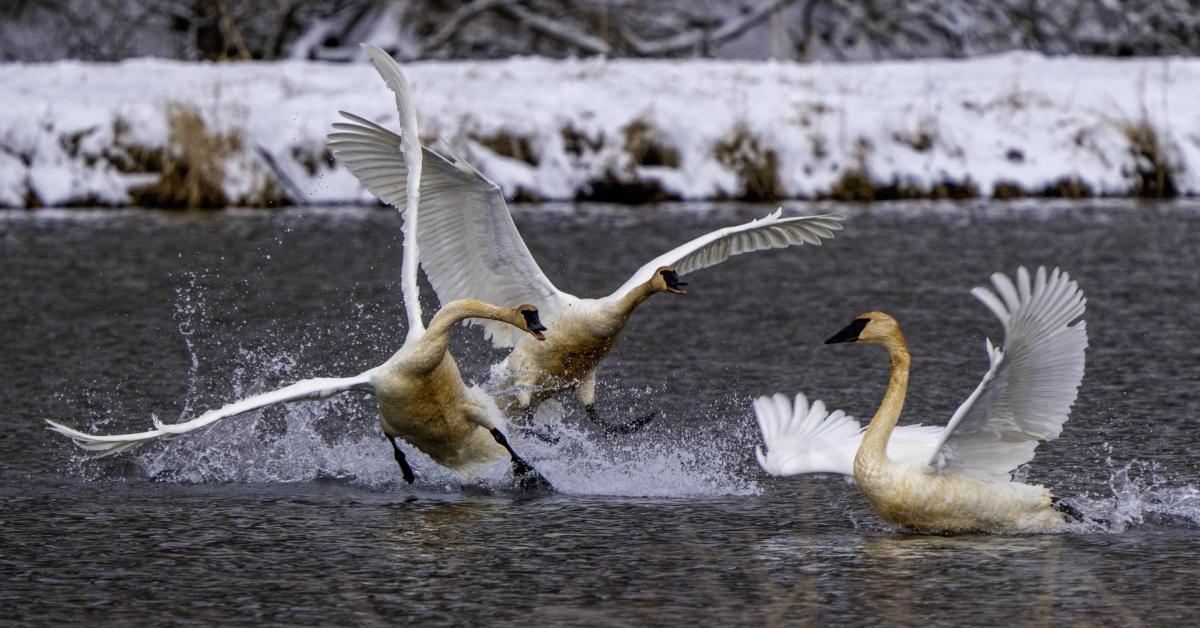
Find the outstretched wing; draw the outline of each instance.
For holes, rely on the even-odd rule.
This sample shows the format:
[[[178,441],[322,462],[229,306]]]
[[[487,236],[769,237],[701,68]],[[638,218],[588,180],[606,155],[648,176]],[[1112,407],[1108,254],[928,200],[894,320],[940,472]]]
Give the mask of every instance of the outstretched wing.
[[[192,420],[176,424],[164,424],[153,416],[154,429],[144,432],[113,435],[94,435],[79,431],[56,422],[47,420],[51,430],[70,438],[80,447],[87,450],[97,452],[97,457],[104,457],[134,448],[151,441],[161,439],[171,439],[221,420],[281,402],[299,401],[321,399],[343,392],[354,390],[373,392],[369,371],[358,376],[345,378],[317,378],[304,380],[277,390],[253,396],[208,412]]]
[[[781,218],[782,207],[760,219],[739,225],[719,229],[692,240],[650,261],[633,274],[628,281],[607,298],[618,299],[629,291],[649,280],[656,269],[665,266],[673,266],[677,273],[681,275],[726,261],[729,257],[745,253],[804,244],[820,245],[823,238],[834,238],[833,232],[841,229],[841,216],[833,215]]]
[[[990,367],[979,386],[955,412],[928,464],[933,467],[987,481],[1008,482],[1014,468],[1032,459],[1038,442],[1058,437],[1073,405],[1084,371],[1087,338],[1085,321],[1079,320],[1085,312],[1086,299],[1075,281],[1057,268],[1050,272],[1040,266],[1033,279],[1023,266],[1017,272],[1015,284],[1008,276],[996,272],[991,278],[995,291],[979,286],[971,293],[986,305],[1005,326],[1004,348],[996,348],[987,340]]]
[[[422,153],[418,134],[417,117],[409,85],[399,66],[392,57],[378,47],[364,43],[362,47],[389,88],[394,93],[403,136],[395,136],[395,149],[400,153],[405,164],[406,182],[402,203],[388,199],[394,206],[403,211],[404,248],[402,262],[402,291],[408,321],[407,338],[416,338],[424,333],[417,278],[418,258],[419,205],[421,191]]]
[[[444,156],[425,147],[425,165],[420,183],[422,198],[418,236],[421,263],[442,304],[466,297],[511,306],[526,303],[538,306],[544,322],[551,327],[559,308],[574,297],[557,289],[537,265],[516,228],[499,187],[460,158]],[[373,193],[393,206],[403,206],[406,192],[406,165],[399,148],[400,136],[358,116],[340,112],[349,122],[334,123],[335,132],[328,135],[330,152]],[[509,325],[472,318],[467,322],[484,326],[489,339],[498,347],[513,347],[521,332]]]
[[[756,398],[753,405],[766,449],[756,448],[756,456],[762,469],[771,475],[784,476],[812,473],[838,473],[852,476],[854,460],[863,436],[863,431],[858,421],[840,410],[828,412],[822,401],[815,401],[810,405],[804,394],[798,394],[794,401],[781,394]],[[913,464],[923,463],[939,441],[943,429],[932,426],[912,425],[895,428],[888,444],[887,453],[892,460]]]

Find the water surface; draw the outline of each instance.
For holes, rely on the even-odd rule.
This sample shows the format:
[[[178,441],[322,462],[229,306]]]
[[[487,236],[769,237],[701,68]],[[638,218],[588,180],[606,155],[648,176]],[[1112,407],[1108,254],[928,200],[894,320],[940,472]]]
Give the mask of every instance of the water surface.
[[[1086,203],[1049,206],[1037,204],[794,206],[790,212],[841,211],[851,218],[834,243],[740,257],[691,275],[688,296],[658,295],[642,306],[600,375],[599,406],[613,421],[658,410],[659,418],[643,434],[611,440],[589,428],[569,398],[558,445],[515,437],[515,445],[561,490],[556,496],[531,500],[512,493],[504,466],[466,486],[422,456],[412,455],[419,482],[404,485],[365,395],[273,409],[224,422],[200,435],[93,462],[40,425],[45,417],[104,432],[145,430],[152,412],[169,421],[304,377],[354,374],[385,360],[405,336],[399,290],[399,218],[383,209],[194,213],[54,211],[0,213],[0,406],[5,409],[0,437],[0,617],[27,622],[372,624],[441,623],[625,625],[686,622],[760,624],[1190,623],[1200,605],[1200,460],[1195,453],[1200,416],[1200,350],[1194,340],[1200,309],[1200,209],[1193,204]],[[1011,272],[1019,265],[1061,265],[1077,278],[1088,296],[1088,373],[1064,434],[1019,473],[1110,522],[1052,535],[924,537],[880,523],[851,484],[835,477],[767,479],[752,461],[757,436],[748,402],[759,393],[803,391],[860,417],[870,417],[887,383],[887,361],[874,348],[820,344],[861,311],[883,309],[900,319],[914,355],[905,423],[943,423],[987,368],[983,337],[1001,338],[999,324],[967,292],[997,270]],[[661,207],[529,206],[518,209],[517,222],[549,277],[565,290],[585,297],[607,294],[644,262],[690,237],[766,213],[760,206]],[[501,353],[485,347],[477,330],[462,330],[453,345],[468,381],[482,382]]]

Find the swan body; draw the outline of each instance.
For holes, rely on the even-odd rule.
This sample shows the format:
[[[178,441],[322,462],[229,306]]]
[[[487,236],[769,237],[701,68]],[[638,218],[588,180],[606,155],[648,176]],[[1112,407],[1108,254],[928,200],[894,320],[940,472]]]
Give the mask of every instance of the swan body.
[[[413,475],[395,439],[401,438],[467,480],[508,453],[516,473],[540,483],[546,482],[513,452],[500,428],[504,420],[495,421],[488,410],[489,401],[483,393],[467,387],[448,348],[451,330],[460,320],[481,319],[513,327],[536,338],[544,338],[537,308],[529,304],[510,309],[475,299],[458,299],[445,303],[432,319],[427,329],[423,323],[416,282],[418,260],[416,235],[419,201],[419,179],[422,166],[420,146],[414,143],[412,131],[396,144],[406,160],[412,183],[403,199],[405,248],[402,266],[402,287],[409,327],[403,346],[382,365],[349,378],[314,378],[230,404],[179,424],[165,424],[154,418],[154,430],[118,435],[91,435],[49,420],[50,429],[73,439],[81,447],[105,456],[118,453],[157,439],[170,439],[233,416],[278,403],[320,399],[348,391],[370,392],[376,396],[382,429],[390,440],[406,481],[413,482]],[[396,94],[403,129],[416,130],[415,110],[408,106],[408,85],[396,62],[381,49],[363,45],[378,71]]]
[[[646,263],[606,298],[581,298],[560,290],[543,273],[518,232],[500,189],[458,155],[422,148],[427,167],[419,179],[424,196],[421,226],[418,231],[421,265],[442,302],[471,296],[497,302],[538,302],[544,321],[556,331],[545,343],[532,342],[502,326],[479,320],[495,347],[513,349],[506,360],[493,369],[492,385],[502,408],[510,416],[531,414],[533,404],[573,389],[594,420],[596,369],[615,345],[635,308],[657,292],[684,294],[679,276],[722,262],[732,255],[804,244],[818,245],[841,228],[839,216],[782,217],[780,209],[758,220],[713,231],[688,242]],[[414,184],[396,134],[362,117],[342,112],[344,119],[329,136],[329,150],[374,194],[396,204]],[[410,100],[401,109],[414,108]]]
[[[887,350],[891,364],[889,385],[879,409],[865,430],[852,418],[839,411],[829,413],[820,401],[810,404],[802,394],[793,402],[781,395],[756,399],[755,410],[768,451],[756,450],[760,466],[773,475],[831,472],[851,475],[878,515],[887,521],[923,531],[943,533],[1037,531],[1052,530],[1069,521],[1046,488],[1011,481],[1012,470],[1032,459],[1038,442],[1057,438],[1074,402],[1083,374],[1087,342],[1084,294],[1066,272],[1039,268],[1033,277],[1024,267],[1017,270],[1016,281],[1000,273],[992,275],[993,289],[977,288],[971,292],[999,318],[1006,332],[1002,349],[986,343],[990,366],[982,381],[943,428],[916,426],[896,427],[907,390],[910,356],[898,323],[882,311],[864,313],[826,343],[859,342],[881,345]]]

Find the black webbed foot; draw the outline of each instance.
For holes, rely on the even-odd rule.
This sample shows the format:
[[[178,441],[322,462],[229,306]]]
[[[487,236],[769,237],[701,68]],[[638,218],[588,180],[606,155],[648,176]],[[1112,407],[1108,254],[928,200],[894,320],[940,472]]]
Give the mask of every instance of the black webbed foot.
[[[553,491],[552,485],[538,472],[515,452],[502,432],[497,428],[491,428],[491,433],[497,442],[503,446],[509,453],[511,457],[513,473],[523,492],[548,492]]]
[[[561,439],[553,434],[550,430],[544,427],[540,428],[524,427],[520,428],[522,436],[533,438],[552,445],[559,443]]]
[[[393,447],[394,457],[401,469],[402,475],[405,481],[409,484],[413,484],[415,480],[414,474],[402,450],[401,450],[394,437],[387,436]]]
[[[625,435],[634,433],[640,430],[652,421],[658,414],[656,411],[621,424],[613,425],[603,420],[592,404],[584,407],[589,420],[601,427],[607,434],[614,435]]]
[[[1067,523],[1093,523],[1104,526],[1110,524],[1106,520],[1089,517],[1085,515],[1077,508],[1068,502],[1056,496],[1051,496],[1051,500],[1052,508],[1072,519]]]
[[[537,495],[548,494],[554,492],[553,485],[534,469],[530,468],[526,474],[517,476],[519,489],[526,495]]]

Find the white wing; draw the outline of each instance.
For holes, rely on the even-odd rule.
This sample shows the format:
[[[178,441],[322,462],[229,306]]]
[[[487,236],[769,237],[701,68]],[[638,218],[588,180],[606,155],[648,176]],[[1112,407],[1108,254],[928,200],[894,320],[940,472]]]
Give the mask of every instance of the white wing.
[[[763,470],[772,475],[784,476],[808,473],[830,473],[853,474],[853,461],[862,437],[862,428],[858,421],[840,410],[829,413],[819,399],[810,405],[805,395],[797,394],[794,401],[777,392],[774,396],[765,396],[755,399],[753,406],[766,449],[765,454],[761,446],[756,448],[756,457]]]
[[[682,275],[726,261],[730,256],[763,250],[805,244],[820,245],[822,238],[834,238],[833,232],[842,228],[840,223],[842,217],[835,215],[781,218],[782,207],[760,219],[739,225],[719,229],[692,240],[650,261],[633,274],[627,282],[607,298],[618,299],[632,289],[648,281],[657,269],[664,266],[673,266],[678,274]]]
[[[424,333],[417,280],[418,256],[418,211],[421,191],[422,153],[418,132],[416,112],[412,99],[410,87],[399,66],[390,55],[375,46],[363,43],[362,47],[389,88],[394,93],[403,136],[394,136],[393,148],[402,155],[402,161],[406,167],[407,183],[403,196],[386,200],[402,211],[403,219],[404,245],[402,264],[402,289],[408,321],[407,339],[412,339]],[[397,202],[402,198],[404,203]]]
[[[527,303],[538,306],[543,321],[550,327],[561,305],[576,298],[557,289],[540,269],[517,230],[499,187],[460,158],[444,156],[427,148],[422,151],[427,160],[420,184],[422,190],[421,225],[418,235],[421,263],[442,304],[465,297],[511,306]],[[407,168],[398,148],[398,135],[360,117],[341,111],[349,122],[333,125],[338,131],[328,135],[330,151],[371,191],[386,202],[399,206],[405,197]],[[471,318],[468,323],[481,325],[497,347],[512,347],[522,332],[507,324]]]
[[[804,394],[798,394],[794,401],[778,393],[770,397],[764,396],[755,400],[753,406],[767,451],[756,447],[756,456],[762,469],[771,475],[784,476],[812,473],[837,473],[852,476],[854,460],[863,436],[863,431],[858,421],[839,410],[828,413],[822,401],[815,401],[810,405]],[[944,428],[932,426],[912,425],[895,428],[886,451],[891,459],[908,464],[923,464],[939,441]]]
[[[1032,459],[1038,441],[1057,439],[1073,405],[1084,371],[1087,338],[1085,321],[1079,320],[1085,312],[1086,300],[1076,282],[1057,268],[1049,273],[1041,266],[1032,280],[1024,266],[1017,270],[1016,283],[999,272],[990,277],[996,292],[979,286],[971,293],[986,305],[1004,325],[1005,341],[1002,350],[986,342],[991,366],[978,387],[953,415],[940,442],[927,463],[931,466],[988,481],[1007,482],[1014,468]]]
[[[369,371],[358,376],[345,378],[317,378],[304,380],[277,390],[253,396],[208,412],[195,419],[180,424],[163,424],[156,417],[152,417],[155,428],[146,432],[112,435],[93,435],[79,431],[56,422],[47,420],[51,430],[71,438],[80,448],[97,452],[99,458],[128,450],[157,439],[170,439],[213,423],[217,421],[281,402],[322,399],[343,392],[354,390],[373,392]]]

